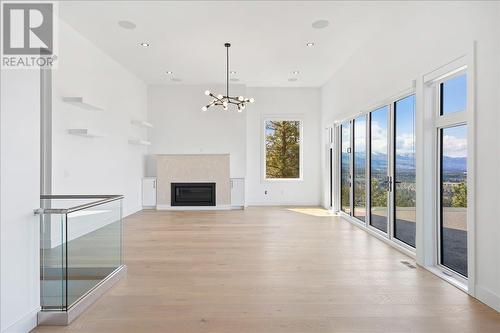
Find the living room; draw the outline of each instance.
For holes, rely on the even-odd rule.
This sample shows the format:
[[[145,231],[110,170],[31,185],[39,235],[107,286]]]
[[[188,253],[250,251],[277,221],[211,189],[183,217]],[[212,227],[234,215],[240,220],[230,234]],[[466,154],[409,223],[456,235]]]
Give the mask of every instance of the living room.
[[[499,160],[497,156],[500,94],[500,1],[46,1],[35,4],[2,1],[1,140],[1,275],[0,332],[330,332],[496,332],[500,329]],[[37,54],[19,47],[27,35]],[[16,30],[17,22],[30,22],[25,30]]]

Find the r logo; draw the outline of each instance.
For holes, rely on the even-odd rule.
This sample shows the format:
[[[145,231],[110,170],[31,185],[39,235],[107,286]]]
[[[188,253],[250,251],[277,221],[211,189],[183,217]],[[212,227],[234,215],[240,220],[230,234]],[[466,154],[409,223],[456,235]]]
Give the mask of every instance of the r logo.
[[[52,55],[53,51],[53,3],[3,3],[3,54],[8,55]]]

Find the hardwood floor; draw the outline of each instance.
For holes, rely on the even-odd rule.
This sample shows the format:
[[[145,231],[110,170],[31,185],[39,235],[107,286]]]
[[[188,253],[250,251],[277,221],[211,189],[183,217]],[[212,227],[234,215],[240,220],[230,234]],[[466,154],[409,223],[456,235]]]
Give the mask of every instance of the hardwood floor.
[[[319,209],[302,209],[292,210],[280,207],[250,208],[244,211],[170,212],[143,211],[125,219],[125,260],[129,270],[127,278],[123,280],[68,327],[39,327],[34,332],[64,332],[95,333],[134,332],[191,333],[202,332],[227,333],[384,332],[500,332],[500,314],[479,302],[423,269],[412,269],[402,264],[401,260],[412,260],[358,228]]]

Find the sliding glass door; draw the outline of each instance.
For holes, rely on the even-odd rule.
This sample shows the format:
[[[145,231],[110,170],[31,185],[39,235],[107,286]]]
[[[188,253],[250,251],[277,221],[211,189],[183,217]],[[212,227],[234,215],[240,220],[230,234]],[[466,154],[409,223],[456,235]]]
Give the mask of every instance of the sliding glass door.
[[[370,218],[369,222],[371,226],[387,234],[388,225],[389,181],[389,170],[388,166],[389,156],[388,151],[389,133],[388,129],[389,123],[389,106],[384,106],[370,113]]]
[[[345,122],[340,126],[341,132],[341,170],[340,174],[341,182],[340,180],[341,190],[341,210],[348,214],[352,213],[351,212],[351,122]]]
[[[341,132],[341,210],[349,214],[369,228],[385,234],[387,238],[391,239],[403,246],[415,248],[416,214],[416,174],[415,151],[415,94],[410,94],[380,107],[366,114],[345,122],[340,126]]]
[[[384,236],[403,248],[412,251],[416,248],[416,101],[415,93],[408,93],[366,113],[343,122],[340,127],[340,144],[341,210],[346,213],[369,230]],[[426,147],[436,155],[423,162],[432,164],[433,174],[424,180],[424,188],[434,183],[435,193],[425,193],[424,202],[435,200],[431,205],[426,204],[430,217],[422,223],[434,223],[435,232],[436,266],[447,274],[460,280],[468,277],[471,270],[471,247],[468,243],[468,197],[472,183],[468,173],[468,143],[472,136],[468,113],[466,70],[461,68],[445,76],[441,75],[436,79],[428,82],[425,89],[435,89],[425,100],[425,105],[431,105],[435,113],[432,121],[424,126],[433,126],[434,133],[429,133],[425,140],[434,143],[434,147]],[[469,151],[469,158],[473,158],[473,152]]]
[[[415,248],[416,219],[416,171],[415,148],[415,95],[411,95],[394,102],[394,134],[393,139],[394,155],[394,192],[393,196],[394,204],[394,221],[393,236],[400,241]]]
[[[367,144],[366,135],[366,115],[354,119],[354,136],[353,173],[354,177],[353,186],[353,198],[354,212],[353,216],[361,221],[365,221],[366,217],[366,142]]]

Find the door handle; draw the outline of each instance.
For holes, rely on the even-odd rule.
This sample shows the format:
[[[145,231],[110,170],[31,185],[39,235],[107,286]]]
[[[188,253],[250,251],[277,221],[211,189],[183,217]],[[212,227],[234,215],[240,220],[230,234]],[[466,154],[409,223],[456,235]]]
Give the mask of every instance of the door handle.
[[[392,192],[392,190],[393,180],[391,176],[387,176],[386,180],[382,183],[386,185],[386,188],[388,192]]]

